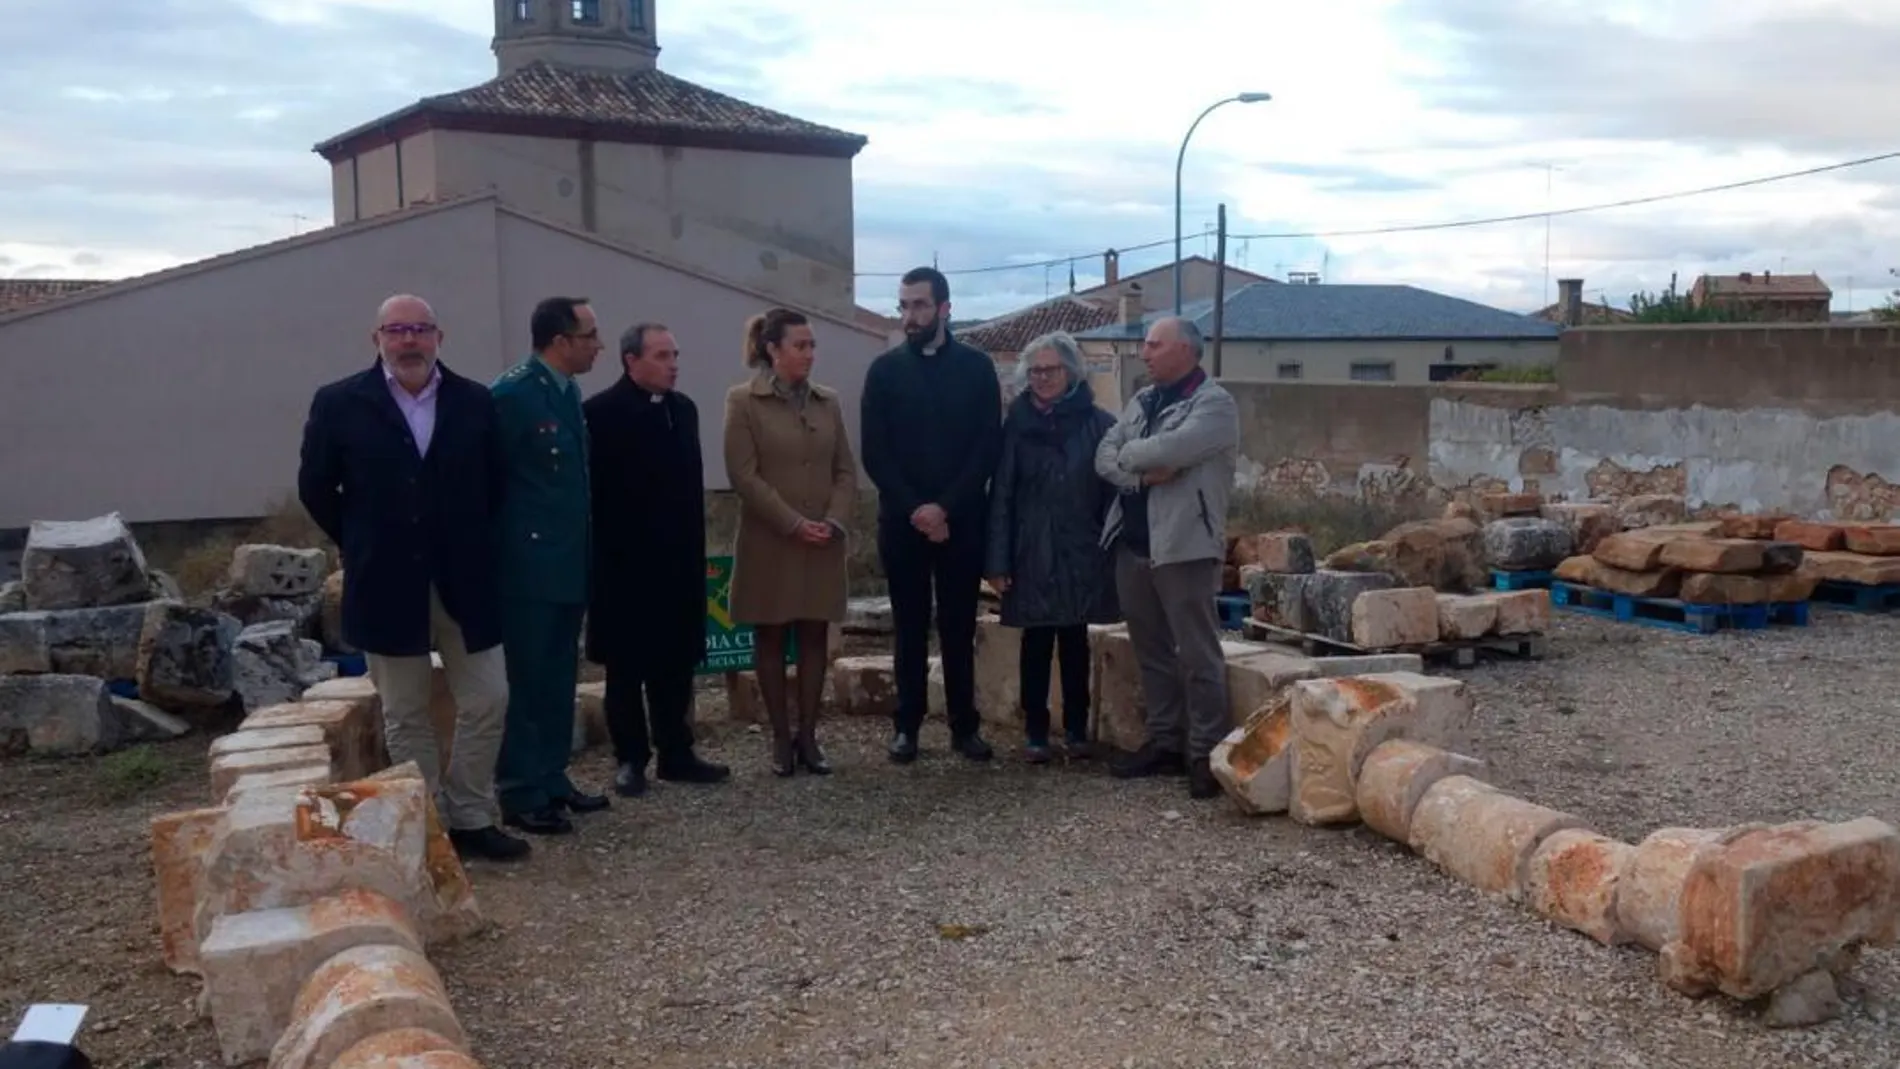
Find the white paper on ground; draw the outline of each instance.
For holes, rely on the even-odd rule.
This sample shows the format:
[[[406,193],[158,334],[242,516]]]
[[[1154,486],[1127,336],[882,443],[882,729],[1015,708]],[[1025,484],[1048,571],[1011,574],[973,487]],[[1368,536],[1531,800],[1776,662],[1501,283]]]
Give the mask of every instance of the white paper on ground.
[[[15,1042],[44,1042],[70,1046],[77,1035],[88,1010],[88,1006],[72,1004],[37,1004],[29,1007],[11,1039]]]

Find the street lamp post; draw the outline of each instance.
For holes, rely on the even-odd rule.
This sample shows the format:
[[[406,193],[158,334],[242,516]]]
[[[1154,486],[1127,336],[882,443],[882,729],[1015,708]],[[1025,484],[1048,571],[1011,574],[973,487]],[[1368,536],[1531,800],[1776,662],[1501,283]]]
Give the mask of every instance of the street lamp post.
[[[1221,106],[1231,103],[1257,103],[1271,100],[1271,94],[1264,92],[1245,92],[1220,100],[1209,106],[1193,121],[1183,138],[1177,157],[1175,184],[1175,214],[1173,284],[1174,315],[1180,315],[1182,310],[1182,173],[1186,150],[1195,130],[1206,117]]]

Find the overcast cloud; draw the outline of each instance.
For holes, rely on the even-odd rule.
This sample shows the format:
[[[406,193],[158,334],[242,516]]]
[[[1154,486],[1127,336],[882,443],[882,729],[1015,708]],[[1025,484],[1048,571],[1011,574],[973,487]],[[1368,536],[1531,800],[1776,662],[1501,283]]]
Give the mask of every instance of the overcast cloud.
[[[1185,128],[1204,105],[1240,90],[1272,91],[1273,103],[1225,107],[1201,125],[1186,160],[1183,218],[1189,251],[1212,251],[1200,232],[1224,200],[1235,235],[1367,228],[1527,212],[1712,185],[1900,149],[1900,101],[1886,68],[1900,51],[1900,7],[1828,0],[1520,3],[1509,0],[1338,0],[1330,5],[1236,4],[1228,0],[964,0],[956,10],[875,0],[660,1],[661,65],[673,74],[871,139],[855,164],[860,304],[887,312],[899,271],[934,258],[947,270],[1075,256],[1078,285],[1099,279],[1101,252],[1171,237],[1174,155]],[[124,277],[287,235],[329,222],[329,173],[312,144],[426,95],[471,86],[493,75],[490,0],[140,0],[76,27],[59,5],[13,3],[0,33],[0,98],[16,103],[0,121],[0,276]],[[1552,221],[1548,278],[1582,276],[1592,298],[1613,301],[1709,270],[1819,271],[1835,288],[1837,309],[1878,302],[1900,263],[1900,160],[1796,181]],[[1544,222],[1371,237],[1233,240],[1229,256],[1256,272],[1319,270],[1332,282],[1407,282],[1525,312],[1547,303]],[[952,275],[958,315],[994,314],[1067,288],[1065,265]],[[1166,246],[1125,255],[1124,272],[1167,262]]]

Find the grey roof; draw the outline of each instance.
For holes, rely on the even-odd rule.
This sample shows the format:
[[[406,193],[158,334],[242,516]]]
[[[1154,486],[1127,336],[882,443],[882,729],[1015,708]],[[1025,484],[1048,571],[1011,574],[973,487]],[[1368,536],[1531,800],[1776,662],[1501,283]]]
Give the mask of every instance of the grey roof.
[[[1228,340],[1401,340],[1556,339],[1562,331],[1559,325],[1407,285],[1359,284],[1253,284],[1234,290],[1225,300],[1223,337]],[[1171,313],[1147,315],[1140,326],[1113,324],[1077,335],[1083,339],[1116,340],[1142,336],[1147,326]],[[1212,333],[1213,301],[1205,300],[1185,304],[1183,313],[1205,332]]]

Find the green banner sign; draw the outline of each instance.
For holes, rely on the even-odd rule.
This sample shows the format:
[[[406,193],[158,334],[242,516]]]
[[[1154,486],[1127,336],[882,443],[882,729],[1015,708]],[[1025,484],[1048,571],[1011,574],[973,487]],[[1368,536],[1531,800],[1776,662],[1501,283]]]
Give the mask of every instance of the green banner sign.
[[[698,669],[699,675],[722,674],[752,670],[755,666],[755,634],[753,626],[735,623],[730,615],[730,589],[734,560],[730,555],[706,558],[706,655]],[[788,634],[785,654],[786,664],[797,663],[796,636]]]

